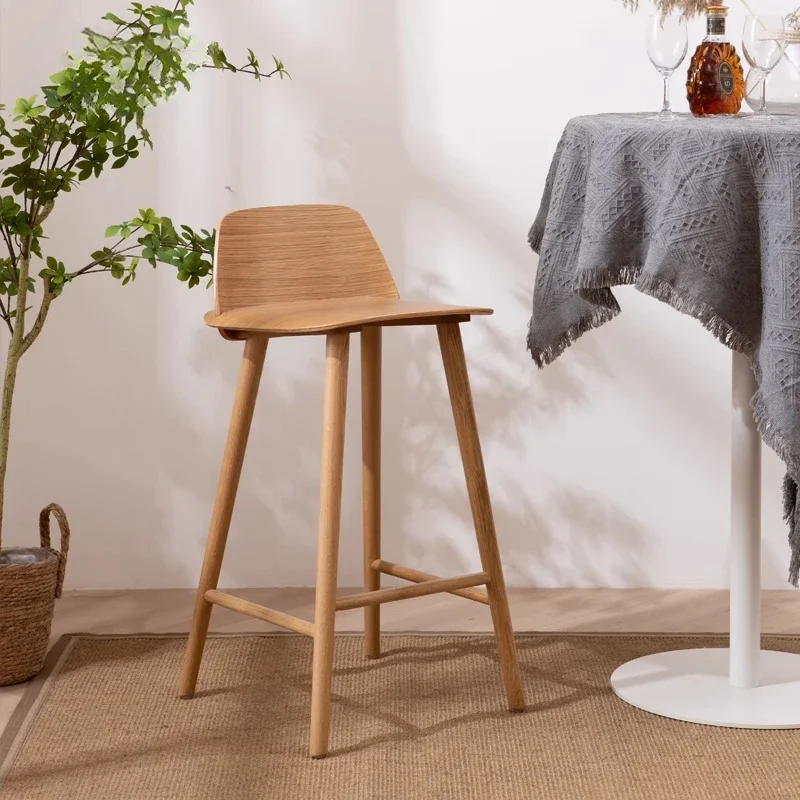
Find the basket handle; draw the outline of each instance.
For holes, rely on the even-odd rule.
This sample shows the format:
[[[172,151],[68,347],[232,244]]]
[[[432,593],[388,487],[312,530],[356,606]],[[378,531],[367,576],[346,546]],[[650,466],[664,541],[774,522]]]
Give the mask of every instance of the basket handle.
[[[57,504],[51,503],[40,512],[39,520],[40,540],[42,548],[51,549],[50,522],[50,514],[56,519],[60,531],[61,551],[56,551],[59,557],[55,598],[61,598],[69,546],[70,534],[69,524],[63,508]]]

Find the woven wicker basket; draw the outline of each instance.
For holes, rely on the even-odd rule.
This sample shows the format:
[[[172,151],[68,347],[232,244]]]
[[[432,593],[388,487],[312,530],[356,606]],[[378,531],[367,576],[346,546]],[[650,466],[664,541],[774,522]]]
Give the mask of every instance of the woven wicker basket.
[[[69,543],[70,532],[64,510],[52,503],[40,513],[40,534],[41,548],[4,551],[4,555],[13,557],[5,563],[0,563],[0,686],[22,682],[34,676],[41,670],[48,647],[55,601],[61,595]],[[61,552],[50,547],[50,513],[57,519],[61,533]],[[23,563],[26,555],[30,563]]]

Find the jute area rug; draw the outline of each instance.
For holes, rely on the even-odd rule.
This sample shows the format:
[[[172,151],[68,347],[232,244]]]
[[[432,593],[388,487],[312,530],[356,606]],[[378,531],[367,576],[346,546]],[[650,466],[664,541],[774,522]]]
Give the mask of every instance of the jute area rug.
[[[207,645],[198,698],[181,701],[175,696],[185,639],[173,637],[68,637],[45,677],[34,682],[0,742],[0,797],[4,800],[168,800],[201,798],[279,800],[421,800],[426,798],[498,800],[767,800],[800,797],[800,732],[746,731],[695,726],[653,716],[625,705],[607,688],[611,671],[625,661],[652,652],[689,647],[725,646],[723,638],[602,635],[523,635],[518,638],[529,706],[526,714],[509,714],[505,709],[493,639],[487,636],[393,635],[384,638],[385,657],[367,662],[359,636],[337,638],[330,757],[318,762],[307,758],[311,653],[311,640],[279,634],[211,638]],[[768,638],[765,645],[800,653],[798,638]]]

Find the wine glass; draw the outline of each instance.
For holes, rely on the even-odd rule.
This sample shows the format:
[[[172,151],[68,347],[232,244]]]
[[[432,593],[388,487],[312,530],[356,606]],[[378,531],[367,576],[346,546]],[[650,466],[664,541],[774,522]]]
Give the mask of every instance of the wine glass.
[[[745,57],[760,79],[762,90],[761,104],[759,110],[754,112],[753,119],[772,119],[767,113],[766,89],[769,76],[784,55],[786,44],[785,22],[783,16],[771,14],[769,15],[748,16],[745,23],[743,38],[743,49]]]
[[[676,117],[671,110],[669,92],[671,77],[685,59],[688,51],[688,29],[686,16],[679,14],[651,14],[648,19],[646,34],[647,53],[651,61],[663,78],[664,86],[662,111],[655,118],[667,121],[672,120]]]

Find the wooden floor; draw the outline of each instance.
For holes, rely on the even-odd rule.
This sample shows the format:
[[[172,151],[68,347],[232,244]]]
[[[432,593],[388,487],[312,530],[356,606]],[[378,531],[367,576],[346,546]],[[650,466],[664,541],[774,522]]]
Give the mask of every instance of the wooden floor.
[[[515,631],[654,632],[712,633],[728,631],[728,592],[687,590],[568,590],[510,590],[510,601]],[[194,596],[193,590],[155,590],[149,591],[69,592],[58,602],[51,641],[66,633],[180,633],[188,630]],[[383,631],[441,632],[484,632],[492,630],[488,607],[445,594],[382,606]],[[792,591],[763,592],[763,629],[765,633],[800,634],[800,592]],[[314,589],[253,589],[234,591],[241,597],[308,619],[313,617]],[[214,608],[211,624],[211,632],[259,632],[275,628],[221,608]],[[0,733],[7,722],[25,686],[0,688]],[[337,631],[362,630],[363,610],[344,611],[337,615]]]

